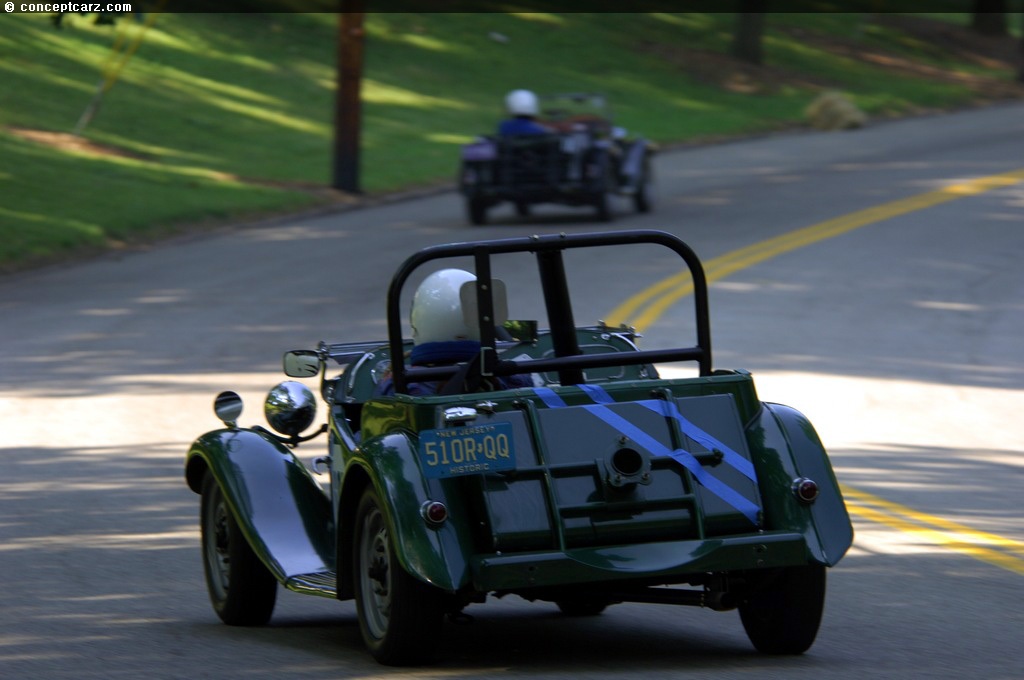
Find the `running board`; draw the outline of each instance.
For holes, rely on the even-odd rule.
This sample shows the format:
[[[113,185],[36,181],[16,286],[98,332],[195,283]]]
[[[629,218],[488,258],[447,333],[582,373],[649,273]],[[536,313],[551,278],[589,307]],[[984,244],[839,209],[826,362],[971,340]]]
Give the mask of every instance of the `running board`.
[[[294,576],[283,582],[286,588],[298,593],[333,598],[337,598],[337,580],[336,573],[332,571],[323,571]]]

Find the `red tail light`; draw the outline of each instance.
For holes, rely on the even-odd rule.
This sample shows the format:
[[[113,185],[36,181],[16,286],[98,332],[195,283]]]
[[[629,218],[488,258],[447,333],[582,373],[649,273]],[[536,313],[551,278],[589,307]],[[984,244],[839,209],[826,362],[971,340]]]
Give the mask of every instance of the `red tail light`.
[[[794,493],[799,501],[805,504],[810,504],[815,501],[819,494],[819,489],[817,483],[808,478],[799,478],[794,480],[792,487]]]
[[[421,515],[427,523],[434,526],[438,526],[444,523],[448,517],[448,512],[446,507],[442,502],[428,500],[423,503],[420,509]]]

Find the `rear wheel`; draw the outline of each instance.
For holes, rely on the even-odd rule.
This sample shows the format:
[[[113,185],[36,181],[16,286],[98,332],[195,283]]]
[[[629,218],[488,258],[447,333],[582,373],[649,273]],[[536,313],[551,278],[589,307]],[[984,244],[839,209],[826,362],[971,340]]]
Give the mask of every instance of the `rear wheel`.
[[[471,198],[467,200],[467,212],[471,224],[478,226],[487,224],[487,203],[481,199],[475,198]]]
[[[740,601],[739,610],[744,629],[756,649],[766,654],[802,654],[813,644],[819,627],[824,605],[826,582],[825,568],[822,564],[778,569],[758,576],[749,595]]]
[[[633,196],[634,206],[637,212],[642,213],[650,212],[653,201],[651,187],[651,176],[649,171],[645,171],[638,186]]]
[[[275,605],[278,582],[254,553],[232,514],[220,485],[211,473],[207,472],[203,480],[201,502],[201,539],[206,583],[213,608],[221,620],[228,625],[247,626],[263,625],[269,621]]]
[[[602,153],[597,160],[599,171],[603,176],[603,180],[602,185],[598,192],[594,194],[592,200],[595,210],[596,217],[599,221],[606,222],[611,221],[612,217],[611,200],[611,194],[616,184],[611,158],[606,153]]]
[[[429,660],[438,644],[443,614],[442,592],[415,579],[404,570],[396,558],[393,541],[379,498],[372,487],[368,487],[361,498],[356,517],[353,572],[355,576],[355,594],[357,613],[363,640],[378,662],[389,665],[409,665]]]
[[[595,197],[594,202],[595,212],[597,220],[603,222],[608,222],[612,220],[612,215],[609,195],[607,191],[603,191]]]

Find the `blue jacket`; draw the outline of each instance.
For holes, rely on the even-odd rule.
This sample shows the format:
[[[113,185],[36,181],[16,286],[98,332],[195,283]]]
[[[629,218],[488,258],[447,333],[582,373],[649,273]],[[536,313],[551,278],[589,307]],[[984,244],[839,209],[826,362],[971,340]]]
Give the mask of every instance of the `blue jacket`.
[[[473,341],[453,341],[424,343],[414,347],[410,355],[411,365],[450,365],[475,358],[480,350],[480,343]],[[411,396],[430,396],[435,394],[444,386],[440,380],[418,383],[408,383],[406,392]],[[514,375],[495,379],[497,389],[507,389],[533,386],[531,377],[527,375]],[[382,380],[375,389],[375,394],[381,396],[394,395],[394,387],[393,380],[389,377]]]
[[[514,117],[503,121],[499,126],[498,133],[501,136],[521,136],[550,134],[552,131],[528,117]]]

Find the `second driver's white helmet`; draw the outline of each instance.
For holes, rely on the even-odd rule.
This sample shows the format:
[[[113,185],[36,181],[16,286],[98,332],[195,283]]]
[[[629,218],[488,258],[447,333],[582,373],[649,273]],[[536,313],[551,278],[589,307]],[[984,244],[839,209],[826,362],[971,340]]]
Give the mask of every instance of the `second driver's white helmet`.
[[[528,90],[521,89],[510,92],[506,97],[506,107],[510,115],[533,116],[538,115],[539,109],[538,98],[534,93]]]
[[[463,311],[460,292],[464,283],[476,281],[476,277],[467,271],[456,269],[445,269],[430,274],[418,287],[413,298],[411,312],[411,323],[414,344],[418,345],[429,342],[442,342],[466,340],[480,341],[479,327],[467,325]]]

